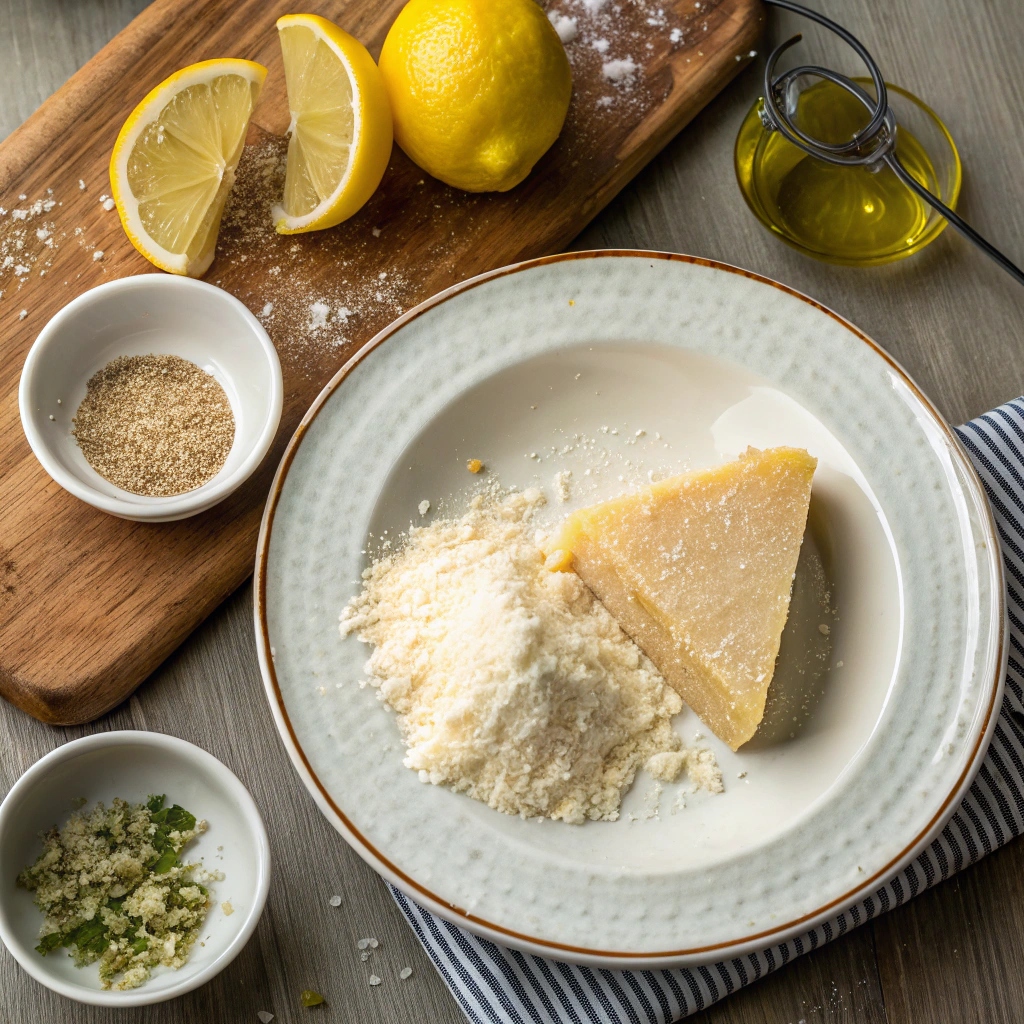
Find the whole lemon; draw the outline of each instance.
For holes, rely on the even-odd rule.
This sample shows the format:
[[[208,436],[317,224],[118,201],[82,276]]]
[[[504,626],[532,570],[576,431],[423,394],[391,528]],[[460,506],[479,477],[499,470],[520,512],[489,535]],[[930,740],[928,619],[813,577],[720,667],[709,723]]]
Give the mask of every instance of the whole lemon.
[[[392,108],[395,141],[417,165],[449,185],[471,192],[506,191],[521,182],[559,134],[567,112],[572,86],[571,71],[562,43],[547,17],[533,0],[411,0],[399,14],[384,42],[379,62]]]

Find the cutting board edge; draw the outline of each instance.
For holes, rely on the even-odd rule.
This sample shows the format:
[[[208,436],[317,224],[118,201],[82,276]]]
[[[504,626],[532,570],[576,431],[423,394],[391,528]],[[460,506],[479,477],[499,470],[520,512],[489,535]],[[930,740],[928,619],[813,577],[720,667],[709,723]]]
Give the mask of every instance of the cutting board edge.
[[[258,521],[252,532],[248,557],[222,574],[223,584],[208,600],[188,604],[184,616],[154,644],[154,633],[129,648],[118,651],[109,664],[76,679],[63,675],[59,686],[28,678],[0,664],[0,696],[49,725],[78,725],[97,719],[125,700],[225,600],[252,576]],[[95,65],[105,63],[109,50],[136,52],[159,34],[175,0],[158,0],[101,50],[6,140],[0,144],[0,185],[29,169],[41,150],[69,123],[68,109],[89,104],[105,87],[89,78]],[[566,225],[565,230],[543,247],[524,248],[511,263],[564,250],[658,152],[749,64],[748,60],[725,59],[724,53],[716,53],[708,60],[706,73],[700,77],[701,88],[648,131],[614,174],[580,208],[580,222]],[[759,38],[765,22],[762,0],[730,0],[730,20],[737,25],[731,41],[743,52]],[[16,165],[8,159],[21,145],[34,149]],[[132,62],[119,53],[120,68]],[[77,713],[71,713],[72,700],[80,703]],[[80,699],[84,693],[90,698],[83,704]]]
[[[154,0],[40,105],[25,121],[0,143],[0,191],[10,188],[14,179],[25,175],[38,155],[48,149],[75,119],[76,112],[102,98],[108,91],[108,82],[134,63],[150,42],[158,40],[173,22],[171,7],[176,0]]]

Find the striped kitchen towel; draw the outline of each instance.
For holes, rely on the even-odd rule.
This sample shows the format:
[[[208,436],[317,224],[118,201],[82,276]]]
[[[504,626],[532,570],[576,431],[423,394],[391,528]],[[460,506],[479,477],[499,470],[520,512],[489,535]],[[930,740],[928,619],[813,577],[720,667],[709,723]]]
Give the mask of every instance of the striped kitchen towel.
[[[856,906],[802,936],[748,956],[694,969],[621,971],[600,970],[542,958],[493,944],[425,911],[394,888],[394,898],[469,1020],[477,1024],[660,1024],[680,1020],[908,899],[993,851],[1020,833],[1024,824],[1024,508],[1024,396],[955,429],[981,477],[994,511],[1006,568],[1011,649],[1002,709],[989,750],[970,792],[937,839],[914,863]]]

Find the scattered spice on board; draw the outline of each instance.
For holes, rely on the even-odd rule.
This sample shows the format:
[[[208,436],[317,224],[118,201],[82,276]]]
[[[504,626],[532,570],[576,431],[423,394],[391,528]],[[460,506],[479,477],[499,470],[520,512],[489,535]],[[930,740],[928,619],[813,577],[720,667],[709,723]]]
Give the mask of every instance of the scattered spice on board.
[[[195,864],[181,863],[178,855],[191,840],[206,830],[207,824],[176,804],[166,808],[164,796],[151,796],[146,803],[133,805],[116,798],[108,809],[100,802],[90,812],[75,812],[61,830],[55,827],[43,835],[44,850],[35,863],[18,874],[17,884],[31,891],[44,919],[37,951],[44,956],[66,946],[79,967],[99,961],[99,978],[104,989],[127,990],[145,983],[153,966],[161,965],[177,969],[186,962],[211,904],[209,891],[192,877]]]
[[[188,360],[171,355],[118,356],[90,378],[85,395],[73,421],[73,433],[89,464],[108,481],[130,492],[141,495],[166,496],[189,492],[211,480],[224,464],[234,440],[235,422],[228,398],[216,378]]]

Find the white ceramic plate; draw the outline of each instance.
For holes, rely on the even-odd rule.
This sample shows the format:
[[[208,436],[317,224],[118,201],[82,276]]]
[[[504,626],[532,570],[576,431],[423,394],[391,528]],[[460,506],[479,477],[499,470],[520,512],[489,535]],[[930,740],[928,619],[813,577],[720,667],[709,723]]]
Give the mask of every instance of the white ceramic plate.
[[[980,483],[944,422],[901,369],[866,337],[830,311],[776,283],[702,260],[650,252],[573,253],[511,267],[462,284],[412,311],[368,344],[334,379],[307,414],[281,464],[264,519],[257,561],[256,637],[272,710],[296,768],[328,818],[370,864],[424,906],[498,942],[561,958],[607,966],[689,965],[731,957],[783,940],[844,909],[902,867],[941,828],[980,763],[1000,698],[1005,656],[1001,566],[995,534]],[[748,445],[801,445],[818,457],[809,530],[778,673],[800,685],[773,703],[771,732],[734,754],[711,737],[727,782],[722,796],[685,796],[686,807],[671,813],[681,786],[668,787],[657,800],[651,780],[639,774],[618,822],[575,826],[510,818],[448,790],[423,784],[406,767],[395,721],[360,682],[367,648],[337,632],[338,613],[357,587],[369,535],[406,530],[421,500],[459,512],[475,481],[464,464],[477,457],[506,485],[550,487],[555,471],[573,469],[574,500],[547,506],[549,520],[648,477],[733,458]],[[701,729],[691,712],[676,719],[685,740]]]

